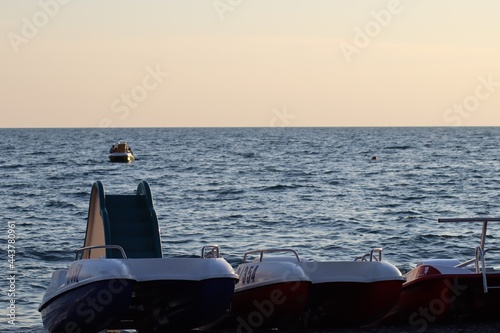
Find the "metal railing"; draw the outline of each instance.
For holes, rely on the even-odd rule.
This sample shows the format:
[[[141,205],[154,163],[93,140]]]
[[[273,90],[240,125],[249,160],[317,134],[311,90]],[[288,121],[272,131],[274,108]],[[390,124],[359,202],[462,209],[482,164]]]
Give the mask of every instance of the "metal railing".
[[[82,260],[84,251],[88,251],[88,258],[92,257],[91,256],[91,250],[100,248],[118,250],[120,253],[123,259],[127,259],[126,253],[122,247],[118,245],[97,245],[93,246],[89,246],[81,248],[76,251],[75,260]],[[80,258],[79,256],[80,253]]]
[[[493,287],[488,287],[487,280],[487,269],[485,263],[485,256],[487,252],[500,251],[500,248],[495,248],[485,249],[485,244],[487,232],[487,228],[488,222],[500,222],[500,218],[444,218],[438,219],[438,222],[482,222],[482,230],[480,242],[480,245],[475,248],[475,257],[453,267],[459,268],[463,268],[468,266],[474,263],[474,269],[476,274],[481,274],[483,287],[483,292],[487,294],[489,289],[498,288],[497,286]]]
[[[370,252],[363,255],[355,258],[354,261],[382,261],[382,254],[383,248],[373,248]],[[377,253],[378,255],[378,256],[376,255]]]
[[[492,248],[483,250],[479,245],[475,250],[475,256],[474,260],[475,264],[475,272],[482,275],[483,291],[484,293],[488,293],[489,288],[490,289],[496,289],[500,288],[499,286],[492,287],[488,287],[487,280],[487,269],[485,263],[485,256],[487,252],[489,252],[500,251],[500,248]]]
[[[251,251],[244,253],[243,259],[243,263],[245,263],[248,255],[255,254],[259,254],[259,261],[262,262],[264,254],[264,253],[283,252],[291,252],[298,262],[300,262],[300,259],[298,254],[295,250],[291,249],[283,248],[278,248],[274,249],[267,249],[257,250]]]
[[[208,246],[203,246],[201,252],[201,258],[221,258],[220,251],[220,249],[218,245],[206,245]]]

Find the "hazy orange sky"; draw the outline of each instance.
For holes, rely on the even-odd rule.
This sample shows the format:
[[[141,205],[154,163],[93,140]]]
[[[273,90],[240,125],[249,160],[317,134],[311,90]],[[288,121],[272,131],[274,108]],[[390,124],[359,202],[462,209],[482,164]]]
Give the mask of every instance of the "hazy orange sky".
[[[387,1],[363,0],[174,0],[170,1],[92,0],[8,0],[0,2],[0,29],[4,37],[0,42],[1,67],[0,84],[0,127],[90,127],[303,126],[500,126],[500,0],[393,0]]]

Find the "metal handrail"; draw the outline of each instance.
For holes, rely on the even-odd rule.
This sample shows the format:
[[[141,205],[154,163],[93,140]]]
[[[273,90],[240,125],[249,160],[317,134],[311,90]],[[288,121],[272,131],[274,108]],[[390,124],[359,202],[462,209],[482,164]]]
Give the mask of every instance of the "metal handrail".
[[[438,222],[500,222],[500,218],[486,217],[478,217],[476,218],[440,218],[439,217]]]
[[[462,268],[474,263],[475,267],[474,267],[476,274],[482,274],[483,288],[484,293],[488,292],[487,278],[485,262],[485,253],[492,251],[500,251],[500,248],[495,248],[485,249],[485,245],[487,233],[488,222],[500,222],[500,218],[483,217],[485,218],[442,218],[438,219],[438,222],[482,222],[482,232],[481,234],[480,245],[475,248],[475,258],[466,261],[453,267]]]
[[[373,248],[370,252],[365,254],[361,256],[356,257],[354,260],[355,261],[382,261],[382,254],[383,248]],[[375,256],[375,253],[378,253],[378,257]],[[367,256],[370,259],[368,260],[367,260]]]
[[[492,248],[483,250],[480,246],[477,246],[475,252],[476,257],[475,260],[475,269],[476,273],[480,273],[482,275],[483,285],[483,289],[484,293],[487,293],[489,288],[487,284],[487,271],[485,263],[485,255],[489,252],[500,251],[500,248]]]
[[[244,253],[243,259],[243,263],[245,263],[248,255],[251,254],[260,253],[259,260],[261,263],[263,258],[264,253],[277,252],[292,252],[292,253],[296,258],[299,263],[300,261],[300,260],[299,256],[296,251],[292,249],[282,248],[277,248],[275,249],[266,249],[250,251]]]
[[[103,248],[108,249],[112,249],[119,250],[121,254],[123,259],[127,259],[126,253],[122,247],[118,245],[96,245],[94,246],[89,246],[81,248],[76,251],[75,260],[76,260],[80,260],[83,255],[83,253],[84,251],[89,250],[89,259],[90,257],[90,253],[92,249]],[[82,256],[79,259],[78,256],[80,253],[81,252],[82,252]]]
[[[201,252],[201,258],[221,258],[219,246],[217,245],[206,245],[208,246],[203,246]]]
[[[483,218],[440,218],[439,217],[438,222],[482,222],[482,232],[481,236],[480,247],[484,250],[485,243],[486,239],[487,229],[488,222],[500,222],[500,218],[485,217]]]
[[[485,266],[484,257],[484,253],[483,249],[479,246],[475,248],[475,265],[476,273],[482,273],[483,291],[484,293],[488,293],[488,288],[487,283]],[[481,270],[479,266],[479,265],[481,265]]]
[[[467,266],[471,264],[472,263],[476,263],[476,258],[472,258],[472,259],[466,261],[459,264],[453,267],[458,268],[462,268]]]

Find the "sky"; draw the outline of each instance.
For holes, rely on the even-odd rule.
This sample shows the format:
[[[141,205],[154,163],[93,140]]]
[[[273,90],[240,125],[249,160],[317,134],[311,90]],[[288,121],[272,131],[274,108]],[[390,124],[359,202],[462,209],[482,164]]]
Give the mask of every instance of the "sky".
[[[345,126],[500,126],[500,1],[493,0],[155,0],[0,0],[0,127],[194,127]]]

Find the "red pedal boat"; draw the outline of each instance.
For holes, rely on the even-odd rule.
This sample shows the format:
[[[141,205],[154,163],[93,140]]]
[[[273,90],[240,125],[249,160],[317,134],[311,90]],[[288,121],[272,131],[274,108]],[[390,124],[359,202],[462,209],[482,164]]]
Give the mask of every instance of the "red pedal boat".
[[[397,322],[412,325],[424,331],[432,322],[445,321],[482,320],[497,319],[500,306],[500,270],[486,266],[486,256],[491,252],[500,251],[500,248],[485,248],[488,222],[499,222],[500,218],[455,218],[453,219],[438,219],[442,223],[482,223],[482,231],[480,244],[475,249],[475,257],[464,262],[454,259],[442,259],[424,260],[418,263],[416,267],[405,274],[406,279],[399,302],[382,321],[382,323]]]

